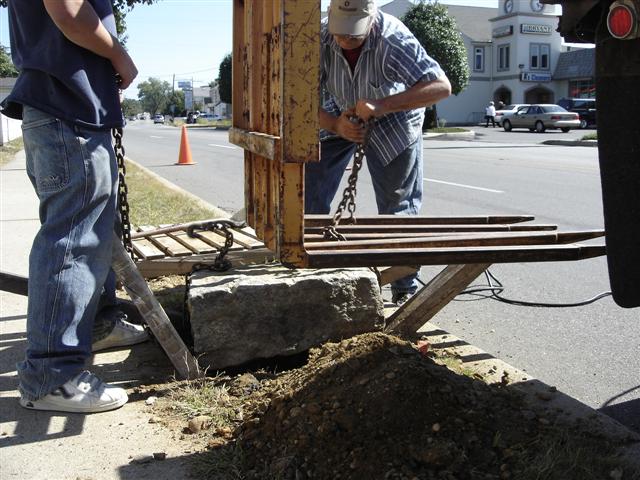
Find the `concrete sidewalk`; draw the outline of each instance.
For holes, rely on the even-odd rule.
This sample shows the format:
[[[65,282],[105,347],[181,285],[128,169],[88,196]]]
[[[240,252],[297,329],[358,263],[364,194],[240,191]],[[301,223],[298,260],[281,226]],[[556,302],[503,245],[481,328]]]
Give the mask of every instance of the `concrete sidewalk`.
[[[91,369],[104,380],[128,388],[130,402],[117,411],[91,415],[36,412],[23,409],[18,405],[16,362],[23,358],[26,345],[27,297],[0,291],[0,479],[66,480],[87,479],[99,480],[152,478],[157,480],[188,478],[187,468],[181,460],[191,447],[175,438],[161,425],[149,423],[153,410],[144,403],[148,394],[136,394],[135,386],[169,380],[174,370],[159,346],[151,342],[128,349],[97,354],[93,357]],[[24,151],[0,170],[0,270],[25,276],[28,272],[28,258],[33,238],[39,227],[37,198],[25,172]],[[168,461],[152,461],[152,454],[166,452]]]

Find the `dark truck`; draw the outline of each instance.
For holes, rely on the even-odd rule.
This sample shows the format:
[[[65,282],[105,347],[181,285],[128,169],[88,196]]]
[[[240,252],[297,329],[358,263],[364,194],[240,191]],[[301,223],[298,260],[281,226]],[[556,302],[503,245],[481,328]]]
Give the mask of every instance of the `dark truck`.
[[[598,123],[597,127],[608,266],[614,300],[622,307],[640,307],[640,123],[637,118],[640,107],[640,0],[540,0],[547,4],[561,4],[562,10],[558,30],[567,42],[587,42],[596,44],[596,88]]]
[[[580,117],[580,128],[584,129],[592,125],[596,125],[596,100],[593,98],[562,98],[556,103],[560,106],[564,108],[569,112],[578,113]]]

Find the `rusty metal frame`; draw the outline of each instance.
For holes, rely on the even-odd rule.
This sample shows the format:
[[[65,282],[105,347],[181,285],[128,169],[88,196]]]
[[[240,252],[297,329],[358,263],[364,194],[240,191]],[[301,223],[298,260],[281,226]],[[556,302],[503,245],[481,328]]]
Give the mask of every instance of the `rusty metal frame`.
[[[340,224],[337,229],[347,240],[325,241],[321,230],[331,222],[331,216],[304,215],[304,163],[319,161],[319,130],[320,0],[234,0],[233,101],[233,124],[229,140],[245,150],[245,203],[248,223],[257,235],[282,263],[293,267],[306,268],[420,265],[441,265],[570,260],[589,258],[606,254],[604,245],[575,243],[603,236],[603,230],[558,233],[556,225],[530,224],[532,216],[484,216],[462,217],[386,216],[358,217],[356,225]]]

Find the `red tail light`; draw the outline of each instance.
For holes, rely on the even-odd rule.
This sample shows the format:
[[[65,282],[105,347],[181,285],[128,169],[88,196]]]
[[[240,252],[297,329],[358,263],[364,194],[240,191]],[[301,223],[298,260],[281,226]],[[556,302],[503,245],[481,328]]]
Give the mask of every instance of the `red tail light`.
[[[632,39],[638,37],[638,12],[640,9],[637,0],[616,0],[610,7],[607,19],[607,26],[610,33],[614,38],[621,39]]]

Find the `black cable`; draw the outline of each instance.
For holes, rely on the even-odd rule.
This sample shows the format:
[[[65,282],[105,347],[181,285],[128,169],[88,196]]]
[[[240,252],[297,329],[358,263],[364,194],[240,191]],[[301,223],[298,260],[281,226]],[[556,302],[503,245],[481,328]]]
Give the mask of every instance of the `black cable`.
[[[530,302],[519,300],[515,300],[503,297],[499,294],[504,291],[504,286],[488,269],[484,272],[488,285],[484,286],[470,287],[462,291],[459,295],[466,295],[475,294],[483,292],[490,292],[489,296],[484,298],[491,298],[501,302],[513,305],[520,306],[555,308],[564,308],[582,306],[593,303],[600,299],[611,295],[611,291],[603,292],[589,299],[583,301],[572,303],[552,303]]]

